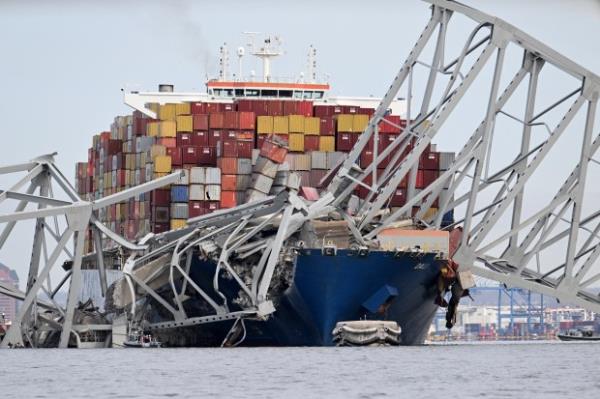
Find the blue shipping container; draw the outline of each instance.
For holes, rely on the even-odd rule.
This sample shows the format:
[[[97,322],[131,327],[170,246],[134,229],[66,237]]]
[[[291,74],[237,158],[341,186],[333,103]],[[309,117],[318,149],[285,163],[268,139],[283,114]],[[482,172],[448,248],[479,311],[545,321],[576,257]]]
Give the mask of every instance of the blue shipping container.
[[[188,202],[189,196],[188,186],[177,185],[173,185],[171,188],[171,201],[174,202]]]

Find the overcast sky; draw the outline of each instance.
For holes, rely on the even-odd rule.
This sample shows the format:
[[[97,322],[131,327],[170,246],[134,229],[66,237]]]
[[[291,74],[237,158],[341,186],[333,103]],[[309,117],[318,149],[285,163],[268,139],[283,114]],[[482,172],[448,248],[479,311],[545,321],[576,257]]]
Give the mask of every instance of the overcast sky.
[[[427,4],[416,0],[388,1],[315,1],[289,2],[267,1],[105,1],[101,2],[69,1],[4,1],[0,2],[0,136],[2,140],[2,164],[20,162],[44,153],[58,151],[58,163],[69,177],[73,176],[74,162],[84,160],[93,135],[108,128],[114,116],[131,112],[122,102],[121,87],[131,87],[152,90],[160,83],[173,83],[178,90],[204,90],[205,77],[217,74],[218,47],[224,42],[229,43],[232,54],[232,69],[236,69],[233,53],[236,47],[245,43],[241,31],[255,31],[278,34],[283,37],[286,56],[274,63],[274,74],[296,74],[305,69],[307,48],[312,43],[318,50],[318,73],[329,74],[334,93],[347,96],[383,94],[423,28],[430,14]],[[596,73],[600,73],[600,2],[592,0],[485,1],[464,2],[507,20]],[[26,274],[31,227],[17,229],[13,244],[0,251],[0,261],[17,270],[23,282]],[[261,69],[247,59],[244,70]]]

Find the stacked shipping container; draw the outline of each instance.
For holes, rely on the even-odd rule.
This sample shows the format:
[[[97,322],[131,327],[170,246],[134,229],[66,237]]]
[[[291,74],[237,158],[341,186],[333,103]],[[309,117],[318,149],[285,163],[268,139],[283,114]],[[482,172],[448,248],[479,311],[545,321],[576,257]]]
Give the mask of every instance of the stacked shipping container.
[[[242,203],[278,193],[285,189],[299,190],[301,186],[318,187],[321,180],[354,145],[365,128],[374,110],[351,106],[313,105],[311,101],[271,100],[239,100],[234,103],[186,103],[148,104],[158,118],[152,119],[137,111],[131,115],[116,117],[110,131],[94,136],[87,162],[77,164],[76,177],[78,192],[85,197],[96,199],[168,174],[175,170],[185,170],[184,177],[169,188],[160,189],[112,207],[99,215],[101,221],[117,232],[132,240],[151,232],[162,232],[183,227],[188,218],[200,216],[221,208],[232,208]],[[417,179],[417,190],[427,186],[438,176],[440,168],[447,166],[452,154],[427,151],[421,159]],[[398,136],[405,122],[398,116],[386,116],[389,123],[380,123],[380,151]],[[403,205],[406,199],[406,182],[402,182],[390,205],[394,207]],[[361,154],[361,165],[366,166],[374,157],[372,142]],[[92,236],[86,237],[86,251],[92,251]],[[363,199],[368,193],[365,188],[358,188],[356,194]],[[384,168],[390,160],[385,160],[377,168]]]

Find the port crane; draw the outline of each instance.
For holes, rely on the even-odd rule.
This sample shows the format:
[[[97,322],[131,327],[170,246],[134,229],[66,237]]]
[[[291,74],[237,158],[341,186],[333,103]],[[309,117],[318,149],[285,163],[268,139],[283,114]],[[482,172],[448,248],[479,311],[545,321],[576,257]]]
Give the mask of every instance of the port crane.
[[[307,222],[336,212],[346,223],[360,250],[366,250],[378,233],[404,218],[413,217],[429,229],[462,229],[462,235],[454,258],[461,270],[514,287],[541,293],[600,313],[600,298],[593,288],[600,280],[597,260],[600,255],[600,212],[590,186],[599,160],[595,159],[600,140],[595,123],[600,84],[600,77],[505,21],[451,0],[424,0],[431,5],[431,17],[390,86],[358,142],[345,159],[326,176],[327,186],[318,201],[306,203],[294,191],[189,220],[185,229],[144,237],[139,243],[131,243],[100,224],[93,215],[99,208],[173,182],[177,176],[163,178],[93,202],[80,199],[49,157],[0,169],[0,173],[27,173],[10,190],[0,192],[0,202],[11,198],[20,201],[15,213],[0,216],[4,227],[0,241],[1,247],[19,219],[36,219],[36,231],[26,292],[1,286],[0,292],[24,300],[24,306],[0,346],[23,345],[24,340],[37,347],[35,338],[42,329],[60,333],[59,347],[67,347],[70,333],[81,327],[72,323],[80,277],[82,231],[89,225],[127,249],[129,254],[123,269],[129,289],[130,313],[135,313],[137,295],[151,295],[173,318],[147,326],[151,329],[175,328],[233,319],[239,327],[245,318],[265,318],[276,309],[266,293],[279,266],[294,255],[284,242]],[[486,72],[492,72],[484,93],[477,92],[478,101],[485,104],[479,123],[451,164],[431,185],[421,191],[415,188],[418,161],[432,140],[451,130],[448,123]],[[229,311],[226,300],[215,302],[189,277],[190,257],[196,248],[218,260],[217,272],[224,270],[238,283],[247,300],[240,312]],[[394,142],[378,153],[379,123],[391,123],[384,118],[392,100],[403,94],[407,100],[408,124]],[[52,300],[58,287],[50,289],[43,284],[59,253],[64,251],[73,259],[60,286],[71,281],[66,310]],[[187,317],[181,302],[188,284],[214,308],[211,316]],[[456,18],[469,19],[474,28],[462,37],[462,47],[456,52],[448,42]],[[408,180],[407,204],[390,213],[387,203],[403,178]],[[531,199],[531,187],[538,178],[557,185],[555,194]],[[58,243],[40,274],[40,257],[46,247],[39,230],[44,228]],[[563,81],[572,88],[545,107],[539,104],[546,101],[545,88]],[[261,256],[249,279],[240,277],[239,260],[259,252]],[[366,187],[370,193],[354,212],[347,211],[355,187]],[[160,294],[152,283],[160,271],[167,271],[171,295]],[[45,182],[53,178],[72,200],[68,202],[56,201]],[[64,234],[52,230],[46,219],[64,215],[70,223]],[[360,153],[373,141],[374,161],[364,169],[359,166]],[[419,92],[413,84],[424,68],[427,77]],[[442,227],[443,216],[452,210],[455,223]],[[66,245],[72,234],[77,237],[74,254],[69,252]],[[512,65],[507,53],[520,52],[518,65]],[[26,202],[40,204],[37,211],[23,211]],[[513,154],[504,149],[508,137],[516,146]],[[392,159],[383,171],[376,167],[388,157]],[[576,155],[568,161],[566,147],[573,147]],[[60,316],[53,319],[44,316],[47,309]],[[556,152],[566,156],[558,162],[551,155]],[[432,48],[431,60],[425,58],[426,48]],[[29,181],[32,185],[26,192],[19,192]],[[276,226],[275,233],[259,234]],[[434,203],[439,205],[434,213],[428,212]],[[183,286],[176,286],[175,279],[183,280]],[[508,73],[512,77],[507,81],[501,77]],[[49,300],[38,297],[44,291]]]

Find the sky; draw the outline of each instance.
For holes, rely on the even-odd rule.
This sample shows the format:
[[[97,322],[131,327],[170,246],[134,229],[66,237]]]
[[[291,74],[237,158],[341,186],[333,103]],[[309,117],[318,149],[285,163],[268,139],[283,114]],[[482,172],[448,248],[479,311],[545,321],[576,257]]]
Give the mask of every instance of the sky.
[[[74,162],[84,161],[93,135],[108,128],[114,116],[132,112],[122,101],[122,87],[153,91],[159,83],[171,83],[180,91],[204,90],[205,77],[217,75],[218,47],[226,41],[232,54],[232,70],[237,69],[233,54],[236,48],[247,41],[240,32],[255,31],[281,35],[286,55],[273,63],[274,74],[297,74],[305,69],[308,45],[317,47],[318,74],[329,76],[333,94],[382,96],[419,35],[430,15],[428,4],[415,0],[389,1],[316,1],[288,2],[259,0],[251,1],[164,1],[19,1],[5,0],[0,3],[0,76],[2,92],[0,96],[0,136],[2,140],[2,164],[18,163],[38,155],[58,151],[57,163],[69,178],[74,175]],[[509,21],[595,73],[600,74],[600,0],[538,0],[464,1],[468,4]],[[23,226],[16,230],[11,244],[0,251],[0,261],[16,269],[24,282],[26,274],[32,226]],[[255,70],[259,74],[261,69],[247,58],[244,65],[245,71]],[[454,139],[439,143],[448,147],[462,141]],[[4,186],[7,180],[0,179],[0,186]]]

